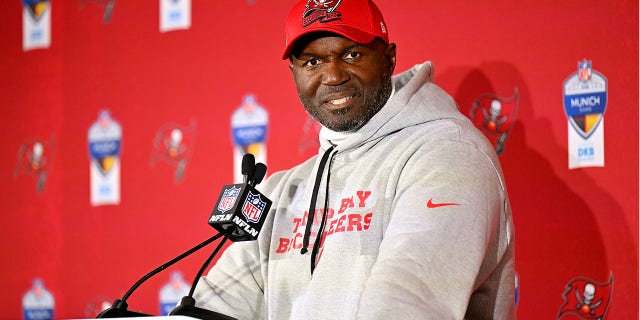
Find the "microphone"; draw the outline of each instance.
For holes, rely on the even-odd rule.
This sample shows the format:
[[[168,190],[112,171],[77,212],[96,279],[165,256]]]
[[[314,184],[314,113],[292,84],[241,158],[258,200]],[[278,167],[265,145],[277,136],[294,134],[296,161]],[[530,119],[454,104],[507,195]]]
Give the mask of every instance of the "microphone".
[[[256,165],[255,164],[255,156],[250,153],[246,153],[248,154],[244,154],[242,159],[241,166],[241,172],[244,178],[244,183],[250,183],[252,178],[253,177]]]
[[[255,169],[252,182],[253,182],[253,186],[255,186],[259,184],[262,180],[266,174],[267,168],[266,164],[261,163],[257,163],[255,167]]]
[[[256,165],[253,164],[254,155],[246,153],[242,160],[243,170],[247,183],[225,185],[222,190],[208,222],[213,227],[221,233],[225,233],[230,232],[229,239],[234,242],[256,240],[263,224],[267,213],[271,207],[272,201],[255,189],[254,186],[261,181],[266,173],[266,165],[259,163]],[[246,173],[244,166],[247,163]],[[245,156],[247,160],[245,163]]]
[[[237,320],[237,319],[195,306],[194,292],[198,282],[204,272],[223,245],[227,239],[235,242],[256,240],[272,203],[272,201],[258,191],[254,187],[261,182],[267,171],[266,165],[262,163],[255,164],[255,157],[249,153],[243,156],[242,163],[242,172],[245,183],[225,185],[222,190],[209,220],[209,224],[217,230],[220,234],[224,234],[224,238],[198,272],[193,282],[189,295],[182,298],[180,304],[168,314],[173,315],[183,315],[205,320]]]

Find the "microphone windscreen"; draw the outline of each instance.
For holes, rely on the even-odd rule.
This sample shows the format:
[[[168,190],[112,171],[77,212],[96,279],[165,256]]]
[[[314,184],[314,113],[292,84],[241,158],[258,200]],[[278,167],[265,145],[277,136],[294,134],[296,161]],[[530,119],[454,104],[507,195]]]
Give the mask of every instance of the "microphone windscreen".
[[[255,157],[252,153],[247,153],[243,155],[241,167],[241,171],[242,175],[248,176],[252,176],[254,174],[255,166]]]
[[[253,177],[253,179],[254,185],[258,185],[262,181],[266,174],[267,170],[267,166],[264,164],[260,162],[255,165],[255,171]]]

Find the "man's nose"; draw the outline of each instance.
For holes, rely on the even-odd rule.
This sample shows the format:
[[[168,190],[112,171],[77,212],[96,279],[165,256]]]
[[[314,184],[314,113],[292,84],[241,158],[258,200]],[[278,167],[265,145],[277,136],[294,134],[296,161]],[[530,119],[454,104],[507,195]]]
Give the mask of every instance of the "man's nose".
[[[350,79],[350,75],[344,65],[342,61],[330,61],[326,66],[323,71],[323,84],[335,86],[336,85],[340,85],[346,82]]]

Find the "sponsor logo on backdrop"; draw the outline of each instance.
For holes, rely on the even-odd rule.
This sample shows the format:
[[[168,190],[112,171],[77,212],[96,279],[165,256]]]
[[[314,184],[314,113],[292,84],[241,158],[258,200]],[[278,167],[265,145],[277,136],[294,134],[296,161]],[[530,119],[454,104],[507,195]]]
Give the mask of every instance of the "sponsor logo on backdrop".
[[[160,0],[160,32],[165,32],[175,30],[189,29],[191,25],[191,0]]]
[[[184,280],[182,273],[179,271],[175,271],[171,273],[169,281],[161,288],[159,292],[160,312],[160,316],[168,316],[171,311],[175,308],[182,298],[188,295],[190,290],[190,286]]]
[[[581,319],[593,319],[600,320],[604,319],[609,306],[613,291],[613,275],[611,274],[608,282],[604,283],[597,282],[587,277],[576,277],[567,284],[565,292],[563,293],[564,303],[562,304],[558,313],[557,319],[561,319],[566,315],[570,315],[577,316]]]
[[[160,161],[175,167],[175,172],[174,177],[175,181],[181,181],[184,175],[184,171],[191,155],[193,151],[193,147],[195,143],[196,127],[195,119],[187,126],[182,126],[171,124],[165,125],[157,131],[153,141],[153,147],[150,159],[150,164],[153,165]]]
[[[563,104],[568,123],[568,142],[569,164],[570,169],[582,167],[604,166],[604,115],[607,104],[607,80],[603,75],[592,68],[592,62],[585,59],[578,62],[578,70],[570,75],[563,83]]]
[[[119,123],[112,119],[110,113],[106,110],[101,110],[97,120],[91,126],[88,131],[88,140],[90,160],[90,166],[91,204],[94,206],[110,204],[119,204],[120,200],[120,161],[122,134],[122,129]]]
[[[23,0],[23,4],[28,11],[28,13],[35,22],[39,22],[46,13],[50,6],[50,0]]]
[[[39,193],[44,190],[46,179],[52,160],[54,152],[54,145],[55,141],[53,137],[48,141],[37,139],[28,139],[21,144],[17,154],[17,163],[14,172],[14,178],[16,178],[23,174],[31,176],[36,179],[36,192]]]
[[[51,42],[51,2],[48,0],[22,0],[23,8],[23,50],[25,51],[38,48],[46,48],[50,46]]]
[[[269,121],[267,109],[258,103],[255,96],[251,94],[247,94],[242,98],[242,103],[234,112],[231,117],[232,138],[234,161],[234,182],[239,183],[243,181],[241,169],[241,165],[244,154],[249,153],[253,154],[256,162],[261,162],[267,165],[267,154],[266,141]]]
[[[512,96],[507,98],[499,96],[493,93],[489,93],[481,95],[474,100],[470,113],[470,117],[476,127],[480,129],[489,139],[495,147],[497,154],[500,155],[504,150],[506,140],[516,120],[519,103],[518,89],[516,87]]]
[[[45,288],[43,280],[37,277],[33,282],[32,287],[22,296],[23,319],[28,320],[50,320],[54,319],[55,300],[50,291]]]

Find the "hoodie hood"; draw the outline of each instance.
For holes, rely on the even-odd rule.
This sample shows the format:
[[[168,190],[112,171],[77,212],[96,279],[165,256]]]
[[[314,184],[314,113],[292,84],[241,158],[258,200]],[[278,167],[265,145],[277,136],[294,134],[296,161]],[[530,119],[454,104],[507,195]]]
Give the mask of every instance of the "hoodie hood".
[[[468,120],[464,115],[460,113],[456,104],[452,98],[439,87],[432,82],[433,76],[433,67],[431,62],[427,61],[397,75],[393,76],[393,80],[396,91],[379,112],[373,117],[361,128],[352,134],[337,147],[338,151],[354,148],[369,141],[374,140],[407,127],[441,119],[449,119]],[[320,137],[321,152],[332,146],[331,142]]]

